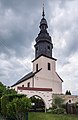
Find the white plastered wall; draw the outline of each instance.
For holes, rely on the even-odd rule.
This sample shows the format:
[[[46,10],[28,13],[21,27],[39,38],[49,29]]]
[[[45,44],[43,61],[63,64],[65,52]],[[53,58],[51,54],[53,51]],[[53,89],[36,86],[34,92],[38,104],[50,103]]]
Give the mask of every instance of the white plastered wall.
[[[38,97],[42,98],[42,99],[45,104],[46,109],[48,109],[52,107],[52,92],[46,91],[36,91],[32,90],[34,91],[28,90],[21,90],[23,91],[19,90],[18,91],[19,94],[23,94],[27,95],[28,98],[30,98],[34,96],[38,96]]]
[[[35,80],[34,85],[34,87],[47,88],[52,88],[54,94],[55,93],[60,93],[58,94],[62,93],[62,83],[61,79],[57,76],[56,71],[56,61],[53,59],[48,58],[43,56],[41,56],[41,57],[34,61],[33,64],[33,72],[36,72],[36,64],[38,64],[38,69],[42,69],[34,76],[34,82]],[[51,66],[51,70],[48,70],[48,64],[49,62]]]
[[[13,87],[12,88],[16,90],[16,92],[18,87],[22,87],[24,84],[24,87],[27,87],[28,82],[30,82],[30,87],[33,87],[33,77],[29,79],[18,84]]]

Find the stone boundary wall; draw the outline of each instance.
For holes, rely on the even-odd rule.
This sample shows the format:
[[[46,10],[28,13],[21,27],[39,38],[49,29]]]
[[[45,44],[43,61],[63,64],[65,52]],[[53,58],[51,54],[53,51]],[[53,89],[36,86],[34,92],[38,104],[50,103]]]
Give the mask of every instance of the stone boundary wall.
[[[53,94],[52,96],[52,100],[53,99],[58,96],[59,97],[63,98],[65,101],[65,103],[69,102],[70,99],[71,101],[71,103],[75,103],[78,102],[78,96],[74,95],[67,95],[57,94]]]

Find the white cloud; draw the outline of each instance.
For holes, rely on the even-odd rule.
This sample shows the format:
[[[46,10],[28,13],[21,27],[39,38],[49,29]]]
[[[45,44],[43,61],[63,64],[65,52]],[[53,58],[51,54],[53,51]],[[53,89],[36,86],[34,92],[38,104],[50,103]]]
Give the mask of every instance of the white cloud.
[[[32,66],[31,62],[34,57],[34,40],[39,32],[38,28],[41,17],[41,7],[42,2],[41,1],[37,1],[35,0],[34,2],[29,0],[22,1],[20,0],[15,0],[11,1],[11,0],[6,1],[4,0],[0,1],[0,64],[1,62],[0,69],[0,80],[7,85],[14,83],[24,75],[32,70]],[[55,55],[58,60],[57,66],[57,70],[60,75],[63,79],[64,80],[63,87],[63,91],[70,89],[74,95],[77,91],[78,83],[78,64],[77,59],[78,61],[78,54],[77,56],[78,50],[78,1],[76,0],[48,0],[46,1],[45,2],[45,10],[46,18],[48,22],[50,35],[51,35],[53,39],[53,43],[54,47],[53,51],[54,57]]]
[[[69,57],[68,60],[68,64],[60,65],[58,69],[59,74],[61,75],[64,81],[63,86],[63,91],[64,93],[67,89],[68,90],[72,91],[72,93],[77,94],[73,91],[76,91],[78,88],[77,86],[78,82],[78,61],[77,63],[78,58],[78,54],[76,52],[75,54]]]

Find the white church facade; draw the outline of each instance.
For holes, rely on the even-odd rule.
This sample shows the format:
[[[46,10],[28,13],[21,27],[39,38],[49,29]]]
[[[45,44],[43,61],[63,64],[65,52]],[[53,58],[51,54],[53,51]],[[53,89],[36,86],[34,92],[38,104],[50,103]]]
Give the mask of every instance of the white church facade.
[[[48,109],[52,106],[52,96],[53,92],[55,94],[61,94],[62,92],[62,83],[63,81],[57,73],[56,70],[56,61],[57,61],[56,59],[52,57],[52,52],[53,46],[51,37],[50,37],[48,32],[47,31],[48,26],[47,23],[46,18],[45,20],[44,7],[43,10],[42,18],[40,22],[40,31],[36,39],[35,38],[36,44],[34,45],[35,49],[35,59],[32,61],[33,65],[33,69],[31,73],[30,71],[30,73],[26,75],[18,81],[13,85],[12,84],[12,88],[16,90],[18,93],[22,94],[26,94],[29,98],[33,96],[39,96],[43,100],[45,104],[45,108]]]

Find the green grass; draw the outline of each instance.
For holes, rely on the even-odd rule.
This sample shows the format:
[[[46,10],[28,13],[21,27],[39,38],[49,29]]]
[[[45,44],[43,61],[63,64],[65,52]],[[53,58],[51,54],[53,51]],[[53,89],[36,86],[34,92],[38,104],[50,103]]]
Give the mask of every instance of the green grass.
[[[29,113],[29,120],[78,120],[78,116],[76,115],[60,115],[48,113]]]
[[[78,115],[60,115],[48,113],[39,113],[35,112],[37,113],[33,112],[31,113],[29,113],[29,119],[27,120],[78,120]],[[4,120],[1,116],[0,114],[0,120]]]

